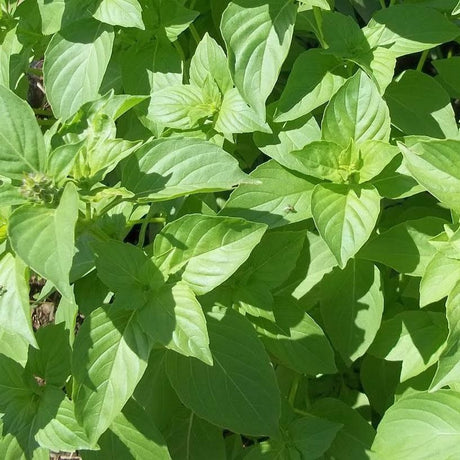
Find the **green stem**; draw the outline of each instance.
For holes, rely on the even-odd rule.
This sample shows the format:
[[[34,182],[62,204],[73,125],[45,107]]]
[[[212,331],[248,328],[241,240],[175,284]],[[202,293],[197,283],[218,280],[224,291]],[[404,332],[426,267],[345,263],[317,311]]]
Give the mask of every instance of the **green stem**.
[[[323,48],[327,50],[328,46],[324,38],[323,29],[323,23],[321,10],[318,6],[313,6],[313,13],[316,23],[317,31],[318,35],[317,37],[322,47]]]
[[[52,126],[55,122],[57,120],[51,119],[39,119],[38,117],[37,121],[40,126]]]
[[[185,62],[186,58],[185,59],[185,54],[181,45],[180,44],[178,39],[176,39],[173,43],[174,46],[178,52],[181,60],[184,62]]]
[[[92,213],[91,204],[92,203],[88,202],[86,204],[86,216],[85,214],[86,220],[90,221],[92,217]]]
[[[100,216],[104,215],[114,207],[121,203],[123,200],[123,198],[121,197],[116,197],[115,199],[105,206],[102,210],[98,212],[98,216]]]
[[[196,28],[192,22],[189,27],[191,34],[195,41],[197,45],[200,43],[201,39],[200,35],[198,33]]]
[[[291,385],[288,400],[291,406],[294,407],[295,403],[295,400],[297,392],[300,382],[301,378],[301,374],[296,374]]]
[[[37,115],[49,117],[53,117],[53,113],[49,110],[42,109],[38,108],[34,108],[34,113]]]
[[[383,10],[384,9],[386,8],[385,0],[379,0],[380,4]]]
[[[152,218],[152,216],[154,212],[154,207],[155,206],[151,205],[148,212],[146,216],[143,220],[139,234],[138,247],[143,248],[143,247],[145,243],[146,232]]]
[[[164,224],[166,221],[167,220],[163,217],[154,217],[149,220],[148,223],[160,223]],[[130,226],[138,224],[141,224],[145,222],[145,219],[140,219],[138,220],[129,221],[126,225]]]
[[[428,50],[424,50],[422,53],[419,61],[416,68],[417,71],[421,72],[428,56],[430,51],[429,48]]]

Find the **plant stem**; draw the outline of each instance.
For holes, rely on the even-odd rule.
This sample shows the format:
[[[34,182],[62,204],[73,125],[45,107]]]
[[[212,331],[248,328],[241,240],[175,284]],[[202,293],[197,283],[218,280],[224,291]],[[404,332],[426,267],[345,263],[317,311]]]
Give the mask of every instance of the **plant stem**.
[[[386,8],[385,0],[379,0],[380,4],[383,10],[384,9]]]
[[[105,214],[114,207],[121,203],[123,200],[123,198],[121,197],[116,197],[115,199],[108,204],[99,212],[98,211],[98,216],[101,216]]]
[[[288,400],[291,406],[294,407],[295,403],[295,400],[297,392],[301,378],[301,374],[296,374],[291,385]]]
[[[141,226],[141,228],[139,234],[138,247],[142,248],[144,246],[145,242],[146,232],[152,218],[152,215],[154,211],[154,207],[152,203],[146,216],[143,220]]]
[[[197,30],[192,22],[189,27],[191,34],[195,41],[197,45],[200,43],[201,39],[200,35],[198,34]]]
[[[317,37],[322,47],[322,48],[327,49],[328,47],[327,43],[326,43],[324,38],[322,25],[323,25],[321,9],[317,6],[313,6],[313,13],[316,23],[317,31],[318,35]]]
[[[92,217],[91,203],[89,202],[87,202],[86,205],[86,216],[85,214],[86,220],[90,221]]]
[[[185,54],[181,45],[180,44],[178,39],[176,39],[173,43],[174,46],[178,52],[180,57],[183,62],[185,62],[186,58],[185,59]]]
[[[421,72],[428,56],[430,51],[429,48],[428,50],[424,50],[422,53],[419,61],[416,68],[417,71]]]

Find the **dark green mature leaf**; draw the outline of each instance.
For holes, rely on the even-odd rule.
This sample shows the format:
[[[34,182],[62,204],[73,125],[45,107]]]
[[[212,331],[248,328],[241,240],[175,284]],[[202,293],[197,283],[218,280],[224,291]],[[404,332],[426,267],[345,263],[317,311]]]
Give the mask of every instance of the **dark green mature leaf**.
[[[224,314],[215,312],[208,315],[207,319],[210,338],[210,346],[214,363],[212,367],[199,361],[169,352],[167,359],[167,372],[173,386],[183,403],[199,416],[213,423],[239,433],[254,435],[271,435],[277,433],[280,413],[280,400],[274,372],[267,356],[253,328],[245,318],[230,310]]]
[[[210,291],[229,278],[248,257],[253,249],[260,241],[267,228],[265,224],[251,223],[239,218],[190,214],[167,225],[156,239],[154,244],[155,262],[164,274],[174,273],[182,269],[181,273],[182,279],[188,283],[196,294],[200,295]]]
[[[47,97],[57,117],[65,119],[74,114],[84,103],[96,99],[111,55],[114,37],[113,31],[111,27],[91,19],[86,19],[70,25],[54,36],[49,44],[45,54],[44,75]]]
[[[394,395],[399,382],[401,370],[401,363],[377,358],[367,353],[361,362],[360,375],[360,380],[364,390],[372,406],[379,414],[383,415],[388,408],[394,403]]]
[[[172,286],[166,285],[155,294],[140,311],[138,317],[142,328],[154,342],[158,342],[168,348],[186,356],[194,357],[201,360],[207,364],[212,365],[212,358],[209,348],[209,340],[205,318],[200,305],[190,287],[185,282],[180,282]]]
[[[241,184],[230,196],[220,214],[229,216],[240,217],[250,221],[264,223],[273,228],[304,220],[311,217],[310,203],[312,190],[317,181],[288,170],[273,160],[271,160],[262,164],[250,174],[251,178],[261,182],[261,184]]]
[[[449,96],[437,82],[430,76],[414,70],[408,70],[401,74],[394,82],[390,84],[385,93],[385,99],[389,107],[392,124],[405,134],[410,135],[424,135],[439,138],[452,138],[457,137],[458,129],[453,109],[451,105]]]
[[[45,146],[42,134],[35,120],[35,116],[29,105],[8,89],[0,85],[0,175],[19,180],[27,173],[43,172],[45,164]]]
[[[460,210],[459,200],[460,192],[460,169],[458,159],[460,155],[459,150],[460,141],[452,140],[433,140],[435,139],[424,142],[418,142],[410,146],[406,146],[399,144],[407,164],[407,168],[415,179],[427,190],[434,196],[452,209],[457,211]]]
[[[371,354],[390,361],[402,361],[401,380],[403,382],[419,374],[437,362],[442,351],[447,337],[447,324],[444,314],[430,311],[405,311],[382,323],[381,327],[370,350]]]
[[[422,217],[424,218],[413,220],[408,220],[391,228],[372,239],[363,247],[359,254],[360,257],[382,263],[393,268],[399,272],[421,277],[430,261],[437,251],[428,241],[441,232],[446,221],[436,217]]]
[[[380,327],[384,302],[381,285],[380,272],[372,263],[356,260],[348,263],[344,270],[335,269],[323,278],[320,304],[321,312],[325,329],[335,348],[346,363],[350,364],[365,353],[373,341]]]
[[[375,436],[375,432],[371,425],[357,412],[340,400],[331,398],[323,398],[315,403],[312,409],[312,414],[329,421],[342,424],[343,426],[336,436],[331,446],[326,455],[343,460],[364,460],[369,459],[370,450]]]
[[[333,350],[321,327],[306,313],[300,308],[288,300],[276,299],[274,310],[276,322],[253,319],[258,331],[261,335],[261,339],[269,352],[273,355],[284,365],[300,373],[310,375],[335,373],[337,371],[335,363]]]
[[[150,342],[143,332],[137,320],[135,311],[106,306],[97,309],[86,319],[75,341],[73,353],[72,370],[74,378],[73,398],[75,405],[75,412],[77,419],[83,426],[90,442],[93,446],[98,439],[112,423],[132,394],[146,367],[150,348]]]
[[[40,349],[30,348],[27,364],[25,368],[26,373],[34,377],[38,377],[44,380],[47,385],[53,385],[57,387],[63,387],[70,374],[70,361],[71,351],[69,343],[69,333],[64,328],[62,323],[40,328],[36,334],[37,343]]]
[[[94,245],[95,249],[97,275],[105,285],[117,294],[126,295],[127,299],[136,296],[135,299],[130,299],[132,304],[125,307],[136,307],[136,301],[139,295],[139,299],[142,303],[156,290],[164,283],[164,279],[161,273],[148,256],[139,248],[132,245],[115,241],[99,242]]]
[[[448,93],[452,98],[460,98],[460,57],[456,56],[453,56],[446,59],[440,59],[433,61],[433,65],[435,68],[438,74],[435,78]]]
[[[194,193],[200,193],[230,189],[240,183],[255,183],[239,169],[237,161],[222,149],[212,143],[197,139],[185,138],[172,138],[147,141],[125,165],[122,176],[122,185],[140,197],[153,201],[162,201]]]
[[[274,118],[275,122],[283,122],[299,118],[304,115],[308,114],[316,108],[329,101],[346,80],[343,74],[344,68],[343,64],[337,58],[318,49],[311,49],[301,54],[296,60],[289,75],[286,86],[276,107],[276,114]]]
[[[424,458],[437,458],[454,459],[458,454],[458,444],[460,440],[460,393],[450,390],[441,390],[435,393],[428,393],[418,392],[400,399],[395,405],[388,409],[378,427],[376,437],[372,447],[376,459],[397,458],[401,460],[418,460]]]
[[[355,75],[348,80],[331,99],[325,111],[322,124],[322,135],[323,139],[338,143],[346,148],[352,138],[358,144],[368,140],[379,140],[388,141],[390,133],[390,120],[388,108],[380,95],[375,83],[362,71],[358,71]]]
[[[199,460],[206,458],[217,460],[226,460],[225,445],[222,430],[215,426],[198,417],[192,411],[184,410],[173,419],[172,426],[168,433],[167,437],[172,458],[175,460]]]
[[[319,232],[338,262],[340,267],[344,268],[349,259],[353,257],[369,238],[373,230],[380,212],[380,196],[373,186],[354,186],[324,183],[316,186],[312,195],[312,215]]]
[[[70,286],[69,276],[75,249],[74,244],[75,226],[78,216],[78,197],[75,185],[69,182],[66,186],[57,209],[48,208],[43,205],[26,204],[16,209],[10,216],[8,231],[10,241],[13,248],[20,258],[36,272],[53,283],[63,296],[69,298],[73,296]]]
[[[222,17],[221,28],[222,34],[226,43],[230,70],[235,84],[242,96],[256,111],[261,117],[265,119],[265,101],[270,94],[277,80],[281,66],[287,55],[290,47],[296,15],[297,7],[291,0],[238,0],[229,4]]]
[[[432,48],[439,44],[453,40],[458,37],[460,29],[456,26],[445,16],[433,9],[413,4],[393,5],[389,8],[382,9],[375,14],[364,31],[371,47],[380,46],[388,47],[397,56],[405,55]],[[420,27],[421,23],[427,27]]]

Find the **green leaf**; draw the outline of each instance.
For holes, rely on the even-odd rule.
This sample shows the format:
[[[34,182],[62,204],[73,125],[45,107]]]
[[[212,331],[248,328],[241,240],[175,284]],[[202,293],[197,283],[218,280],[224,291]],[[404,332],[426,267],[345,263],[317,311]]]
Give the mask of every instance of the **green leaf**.
[[[199,14],[200,13],[184,6],[182,0],[155,0],[153,7],[148,1],[146,11],[153,10],[149,12],[153,17],[153,23],[150,28],[154,29],[158,29],[157,32],[159,36],[166,34],[166,37],[172,42],[176,41],[179,35],[186,30]],[[147,30],[150,24],[147,23]]]
[[[380,174],[399,152],[399,150],[396,146],[380,141],[368,140],[359,145],[360,156],[362,164],[359,168],[359,179],[360,183],[367,182]]]
[[[64,398],[59,406],[55,415],[45,427],[39,428],[35,438],[40,445],[54,451],[72,451],[76,449],[92,448],[83,429],[76,420],[74,413],[74,405],[69,399]]]
[[[430,239],[443,231],[443,227],[446,222],[442,219],[435,217],[422,217],[424,218],[413,220],[408,220],[392,227],[369,241],[359,253],[359,257],[382,263],[393,268],[399,272],[417,276],[422,276],[430,260],[435,255],[436,250],[429,242]]]
[[[224,51],[214,39],[206,32],[197,47],[190,63],[190,82],[197,87],[203,87],[207,79],[212,78],[220,89],[221,93],[225,95],[227,92],[233,88],[233,83],[227,63],[227,58]]]
[[[128,447],[131,454],[134,458],[154,458],[160,460],[170,460],[170,456],[162,435],[153,423],[151,419],[138,403],[130,399],[124,407],[121,413],[116,416],[109,429]]]
[[[190,287],[185,282],[180,282],[172,286],[166,285],[141,309],[138,316],[140,325],[146,334],[155,342],[159,342],[167,348],[183,355],[197,358],[207,364],[212,365],[212,358],[209,348],[209,340],[205,318],[200,305]]]
[[[26,267],[19,258],[15,258],[12,254],[6,252],[0,260],[0,329],[10,334],[15,334],[33,346],[37,346],[36,340],[32,328],[31,317],[31,309],[29,303],[29,289],[26,276]]]
[[[162,201],[194,193],[228,190],[240,183],[254,183],[250,178],[239,169],[238,162],[221,148],[209,142],[197,139],[187,138],[172,138],[147,141],[125,165],[122,174],[122,185],[137,195],[149,201]]]
[[[460,98],[460,57],[456,56],[453,56],[446,59],[438,59],[433,61],[433,65],[437,72],[436,80],[448,93],[452,98]]]
[[[385,96],[390,112],[392,124],[405,134],[410,135],[424,135],[439,138],[452,138],[457,137],[458,129],[454,113],[449,96],[439,84],[430,76],[414,70],[406,70],[392,83],[387,88]]]
[[[449,390],[441,390],[435,393],[427,393],[419,392],[402,398],[386,412],[378,427],[376,437],[372,447],[376,459],[396,458],[400,460],[418,460],[424,458],[437,458],[454,459],[458,454],[458,444],[460,440],[460,393]]]
[[[150,347],[149,341],[138,324],[135,312],[107,306],[96,309],[85,321],[79,332],[75,341],[73,353],[72,372],[74,379],[73,399],[75,404],[75,415],[84,428],[90,442],[93,445],[112,423],[132,394],[146,368]]]
[[[437,369],[430,387],[430,391],[436,391],[447,385],[458,384],[460,377],[460,371],[459,358],[460,354],[459,345],[460,323],[460,310],[459,306],[460,296],[460,284],[457,282],[450,293],[446,305],[446,314],[448,323],[449,333],[447,339],[446,345],[439,358]]]
[[[169,447],[172,457],[176,460],[197,460],[207,458],[215,460],[225,460],[226,458],[224,439],[222,435],[222,430],[215,426],[199,418],[192,411],[182,411],[179,415],[174,418],[168,433],[168,441]]]
[[[45,146],[42,134],[35,119],[35,115],[29,105],[8,89],[0,85],[0,174],[9,178],[19,180],[23,178],[24,174],[29,173],[43,171],[45,163]]]
[[[441,253],[436,253],[427,265],[422,277],[420,285],[420,306],[423,307],[439,300],[449,295],[457,283],[460,278],[460,260],[447,257]]]
[[[57,117],[65,119],[74,114],[84,103],[96,99],[111,55],[114,37],[113,28],[91,19],[87,19],[73,23],[52,37],[45,54],[44,73],[44,79],[47,97]]]
[[[26,204],[16,209],[9,218],[8,234],[12,247],[22,260],[41,276],[53,283],[63,296],[70,298],[73,296],[70,286],[69,275],[75,250],[74,244],[75,226],[78,216],[78,196],[75,185],[70,182],[66,185],[57,209],[48,208],[43,205]]]
[[[278,287],[287,279],[294,268],[306,236],[306,232],[303,230],[299,231],[272,231],[265,234],[260,242],[252,252],[248,259],[240,268],[236,276],[238,283],[244,286],[244,284],[259,283],[264,284],[268,289],[272,290]]]
[[[296,282],[296,286],[292,294],[294,298],[299,299],[305,295],[321,281],[324,275],[328,273],[337,265],[337,261],[331,252],[329,248],[322,238],[313,232],[307,232],[308,248],[308,257],[309,255],[308,266],[306,272],[302,272],[301,278]]]
[[[300,150],[293,152],[287,157],[292,165],[292,168],[299,172],[322,180],[340,183],[344,182],[345,170],[352,162],[355,149],[345,149],[340,145],[334,142],[322,140],[310,143]]]
[[[312,190],[316,184],[316,180],[308,178],[286,169],[273,160],[270,160],[257,167],[249,176],[262,183],[260,185],[242,184],[231,194],[220,214],[230,216],[243,218],[250,221],[264,223],[273,228],[304,220],[311,217],[311,210],[310,206]]]
[[[286,299],[276,299],[274,306],[274,311],[276,323],[258,319],[252,319],[261,335],[261,339],[268,351],[285,366],[299,373],[314,376],[320,374],[332,374],[337,371],[335,363],[333,350],[321,327],[306,313],[294,303]]]
[[[293,122],[278,124],[273,126],[273,134],[259,133],[254,133],[254,142],[261,151],[285,167],[296,170],[297,166],[297,162],[293,161],[292,152],[303,149],[308,144],[315,141],[320,140],[321,136],[320,128],[314,117],[308,116],[297,120]]]
[[[193,85],[177,85],[165,88],[152,94],[151,100],[148,111],[148,118],[155,122],[160,123],[165,126],[178,129],[188,129],[196,127],[201,119],[209,117],[213,115],[217,108],[211,101],[207,101],[201,87]]]
[[[132,245],[116,241],[99,242],[94,245],[95,249],[97,274],[101,281],[114,292],[124,294],[125,292],[129,293],[128,298],[133,295],[133,292],[141,291],[146,296],[145,301],[151,293],[148,291],[153,291],[164,285],[164,279],[161,273],[142,249]]]
[[[254,248],[260,241],[267,228],[264,224],[246,222],[242,219],[229,217],[197,215],[191,214],[183,217],[167,225],[157,237],[154,244],[155,263],[165,275],[181,270],[182,279],[188,283],[196,294],[202,295],[218,286],[231,276],[247,259]]]
[[[325,329],[335,348],[348,365],[364,354],[372,343],[380,327],[384,303],[379,269],[370,262],[357,260],[350,261],[344,270],[336,269],[324,277],[321,286],[321,292],[320,307]]]
[[[27,68],[30,56],[30,47],[25,44],[21,43],[21,38],[18,32],[18,26],[2,33],[2,39],[0,45],[0,85],[9,88],[13,91],[17,90],[21,85],[23,75]]]
[[[380,210],[380,196],[373,186],[352,186],[326,183],[316,185],[312,195],[312,215],[320,234],[337,260],[340,267],[344,267],[349,259],[353,257],[369,238],[375,226]]]
[[[388,108],[380,95],[375,83],[362,71],[358,71],[354,76],[349,79],[337,92],[330,101],[324,113],[322,125],[322,139],[338,143],[346,148],[352,138],[358,145],[367,140],[377,140],[388,141],[390,133],[390,120]]]
[[[388,361],[377,358],[367,353],[361,362],[360,373],[360,380],[366,395],[370,401],[371,405],[379,414],[383,415],[388,408],[394,403],[396,389],[399,383],[401,368],[401,362]]]
[[[230,2],[222,16],[221,31],[227,47],[229,66],[235,84],[242,96],[261,118],[265,118],[265,102],[272,91],[277,79],[283,62],[287,56],[290,47],[296,16],[297,6],[290,0],[239,0],[235,2]]]
[[[316,108],[329,101],[336,92],[346,81],[344,74],[344,66],[335,56],[325,53],[319,49],[311,49],[299,55],[294,63],[287,82],[280,99],[277,104],[274,120],[277,122],[283,122],[296,119],[311,112]]]
[[[210,346],[214,363],[212,367],[199,361],[169,352],[167,358],[167,371],[170,381],[183,403],[199,416],[212,423],[238,433],[243,433],[256,436],[276,434],[278,430],[278,421],[280,414],[280,399],[274,372],[264,349],[251,325],[245,318],[233,311],[229,310],[225,313],[210,313],[207,318],[210,340]],[[206,387],[206,392],[201,391]]]
[[[337,423],[324,419],[310,415],[306,415],[293,421],[289,424],[288,431],[290,437],[297,450],[301,452],[302,458],[309,458],[313,459],[320,458],[329,448],[333,442],[337,434],[343,425],[341,423]]]
[[[401,383],[419,374],[437,362],[443,349],[447,334],[447,324],[443,313],[423,311],[405,311],[388,320],[384,321],[369,351],[374,356],[391,361],[402,361]]]
[[[38,377],[44,380],[47,385],[53,385],[57,387],[63,387],[70,374],[70,361],[71,351],[69,343],[69,333],[64,329],[63,324],[57,324],[39,328],[36,334],[36,337],[39,349],[33,348],[29,349],[28,361],[25,369],[26,373],[34,377]]]
[[[369,455],[375,432],[371,425],[357,412],[340,400],[331,398],[322,398],[313,405],[312,414],[329,421],[342,424],[343,426],[336,436],[330,448],[326,454],[333,458],[344,460],[366,460],[370,458]]]
[[[140,29],[145,29],[142,19],[142,10],[140,5],[137,0],[101,0],[98,4],[93,16],[96,19],[101,22],[115,26],[128,27],[136,27]]]
[[[431,8],[413,4],[401,4],[382,9],[375,13],[368,25],[363,30],[371,47],[382,46],[389,48],[396,56],[400,56],[417,52],[432,48],[443,43],[456,39],[459,34],[459,29],[441,13]],[[420,27],[422,23],[430,26]]]
[[[257,113],[245,102],[236,88],[231,88],[224,96],[215,125],[215,130],[224,134],[245,133],[250,133],[256,131],[271,133],[271,129],[265,121],[259,117]]]
[[[420,185],[421,185],[434,196],[453,210],[460,211],[459,199],[460,195],[460,169],[458,166],[458,162],[460,141],[450,140],[431,140],[424,142],[417,142],[409,147],[399,144],[400,147],[406,161],[407,168]]]

